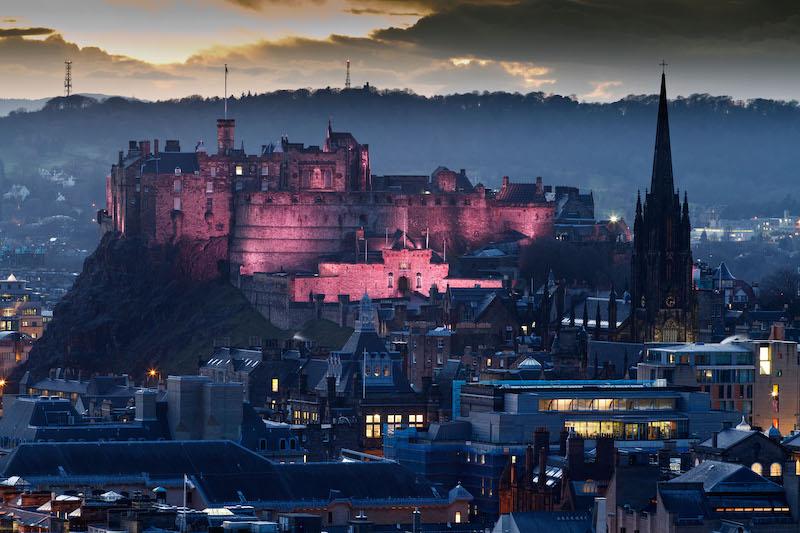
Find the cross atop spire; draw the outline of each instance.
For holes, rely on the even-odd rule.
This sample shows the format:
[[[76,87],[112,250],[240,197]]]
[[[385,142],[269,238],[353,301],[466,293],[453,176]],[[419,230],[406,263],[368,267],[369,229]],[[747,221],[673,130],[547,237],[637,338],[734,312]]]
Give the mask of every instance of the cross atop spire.
[[[665,69],[667,65],[668,67],[668,63],[664,62],[666,61],[662,59],[661,63],[658,65],[662,66],[662,74],[665,74]]]
[[[668,110],[665,76],[662,72],[658,112],[653,166],[651,182],[651,192],[654,196],[671,202],[674,190],[669,127]]]

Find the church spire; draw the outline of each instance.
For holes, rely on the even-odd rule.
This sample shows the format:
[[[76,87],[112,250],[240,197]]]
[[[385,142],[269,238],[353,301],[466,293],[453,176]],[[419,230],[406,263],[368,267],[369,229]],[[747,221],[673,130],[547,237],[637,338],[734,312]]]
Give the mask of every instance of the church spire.
[[[662,72],[655,145],[652,176],[651,181],[651,192],[655,197],[671,199],[674,192],[669,128],[668,111],[668,103],[666,93],[665,73]]]

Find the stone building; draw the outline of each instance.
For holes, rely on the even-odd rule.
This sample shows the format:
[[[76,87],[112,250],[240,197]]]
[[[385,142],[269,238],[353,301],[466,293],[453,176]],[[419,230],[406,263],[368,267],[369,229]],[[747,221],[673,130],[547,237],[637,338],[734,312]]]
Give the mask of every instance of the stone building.
[[[634,242],[631,263],[631,287],[632,305],[631,336],[633,341],[678,342],[692,342],[695,338],[696,322],[695,299],[692,280],[692,264],[688,200],[685,194],[682,207],[679,194],[675,191],[671,153],[665,77],[662,73],[653,168],[650,187],[642,206],[641,197],[637,199],[634,227]]]
[[[335,131],[329,126],[322,146],[306,146],[283,138],[279,146],[265,145],[257,156],[235,147],[234,120],[217,121],[217,153],[208,153],[201,143],[191,152],[182,152],[178,141],[168,139],[162,152],[157,141],[131,141],[127,153],[121,151],[107,181],[107,208],[98,212],[98,222],[107,230],[142,236],[152,245],[182,242],[204,243],[204,265],[192,265],[192,276],[199,277],[216,275],[218,262],[226,262],[235,274],[250,275],[257,272],[312,271],[323,256],[335,255],[350,249],[359,229],[376,236],[401,230],[420,241],[427,237],[429,247],[444,254],[461,252],[509,234],[531,239],[551,235],[556,197],[546,194],[540,180],[537,184],[515,184],[506,179],[498,192],[470,183],[465,174],[439,168],[431,176],[409,181],[398,175],[375,180],[370,171],[369,148],[348,133]]]

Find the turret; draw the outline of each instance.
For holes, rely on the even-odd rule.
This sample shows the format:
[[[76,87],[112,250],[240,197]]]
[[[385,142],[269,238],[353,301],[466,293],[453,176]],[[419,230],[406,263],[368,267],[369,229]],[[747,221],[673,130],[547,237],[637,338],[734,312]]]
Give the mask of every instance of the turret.
[[[227,155],[234,149],[235,135],[234,137],[235,127],[235,119],[217,119],[217,135],[218,155]]]

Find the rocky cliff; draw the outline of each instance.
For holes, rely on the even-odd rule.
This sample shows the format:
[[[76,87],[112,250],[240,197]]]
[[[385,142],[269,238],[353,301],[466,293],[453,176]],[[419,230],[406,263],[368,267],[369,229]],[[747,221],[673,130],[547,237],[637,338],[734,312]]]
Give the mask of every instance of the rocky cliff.
[[[44,375],[53,367],[80,369],[85,374],[111,372],[131,374],[138,382],[148,368],[155,367],[162,373],[195,373],[199,360],[209,355],[215,339],[226,338],[238,345],[247,345],[251,337],[285,337],[285,333],[273,326],[254,310],[238,291],[208,269],[214,268],[202,259],[209,256],[209,249],[226,244],[212,241],[204,243],[185,243],[157,248],[148,248],[138,239],[106,234],[96,250],[85,262],[83,270],[68,293],[55,308],[53,321],[31,352],[28,362],[20,368],[16,378],[28,369],[34,377]],[[215,278],[208,281],[191,280]]]

